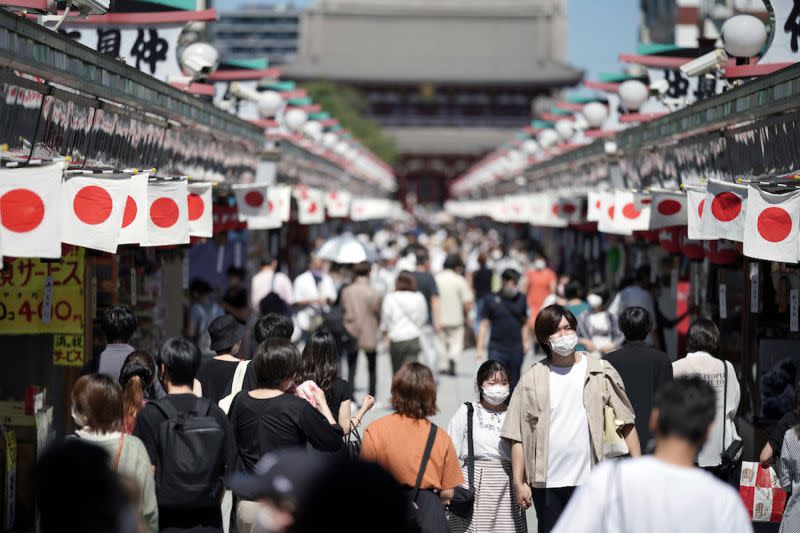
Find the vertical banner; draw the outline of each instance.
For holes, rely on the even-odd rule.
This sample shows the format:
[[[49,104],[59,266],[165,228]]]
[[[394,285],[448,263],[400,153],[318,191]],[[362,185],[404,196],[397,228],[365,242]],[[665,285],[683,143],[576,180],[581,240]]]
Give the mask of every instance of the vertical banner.
[[[751,262],[749,276],[751,289],[750,296],[751,313],[759,313],[759,262]]]
[[[727,319],[727,285],[723,283],[719,285],[719,311],[720,319]]]
[[[790,332],[796,332],[800,331],[799,325],[799,311],[798,307],[800,303],[800,290],[796,289],[790,289]]]

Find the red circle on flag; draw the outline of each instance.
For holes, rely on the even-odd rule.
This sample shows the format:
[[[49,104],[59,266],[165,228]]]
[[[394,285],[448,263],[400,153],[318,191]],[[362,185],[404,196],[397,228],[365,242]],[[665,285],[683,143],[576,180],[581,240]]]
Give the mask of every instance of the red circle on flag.
[[[553,215],[558,215],[559,211],[559,205],[554,203],[551,209]]]
[[[622,213],[625,218],[632,219],[636,219],[641,215],[641,211],[637,210],[634,203],[628,203],[622,208]]]
[[[781,208],[777,207],[768,207],[759,214],[757,222],[757,229],[762,238],[770,242],[776,243],[784,240],[790,233],[792,229],[792,221],[788,212]]]
[[[600,208],[601,210],[601,201],[599,200],[598,199],[595,203],[595,208],[599,210]]]
[[[309,214],[312,214],[316,212],[317,210],[317,203],[313,201],[309,204],[308,210]]]
[[[188,217],[190,221],[194,221],[199,219],[204,213],[205,207],[203,200],[201,196],[196,194],[188,194]]]
[[[44,203],[38,194],[28,189],[14,189],[4,194],[0,199],[0,218],[4,227],[11,231],[19,233],[23,233],[31,231],[38,227],[44,219],[45,209]]]
[[[719,220],[724,222],[728,222],[738,217],[742,207],[742,199],[737,195],[730,192],[724,192],[714,196],[711,206],[711,211],[714,217]]]
[[[614,220],[615,210],[615,206],[610,206],[608,210],[609,219]]]
[[[702,199],[698,206],[698,217],[701,218],[703,217],[703,210],[705,202],[705,199]]]
[[[122,226],[123,228],[127,227],[135,220],[138,210],[137,205],[134,199],[128,195],[123,216]]]
[[[640,200],[640,203],[643,205],[649,205],[652,203],[652,199],[650,198],[644,198]]]
[[[245,203],[250,206],[255,208],[259,207],[263,204],[264,200],[264,196],[261,192],[257,191],[249,191],[245,196]]]
[[[150,207],[150,218],[155,225],[161,228],[168,228],[174,225],[178,220],[180,212],[179,207],[175,201],[170,198],[163,197],[155,200]]]
[[[268,201],[268,207],[270,214],[273,210],[274,206],[272,201]]]
[[[332,200],[336,200],[337,198],[337,192],[335,191],[331,191],[329,196]]]
[[[92,185],[81,188],[74,197],[73,204],[73,211],[79,220],[88,225],[97,225],[106,221],[109,217],[113,209],[113,200],[107,191],[99,186]]]
[[[577,209],[575,205],[570,203],[567,203],[563,205],[562,209],[565,214],[570,215],[576,212]]]
[[[680,211],[682,206],[680,202],[673,200],[668,199],[660,202],[657,207],[658,211],[661,215],[668,216],[674,215]]]

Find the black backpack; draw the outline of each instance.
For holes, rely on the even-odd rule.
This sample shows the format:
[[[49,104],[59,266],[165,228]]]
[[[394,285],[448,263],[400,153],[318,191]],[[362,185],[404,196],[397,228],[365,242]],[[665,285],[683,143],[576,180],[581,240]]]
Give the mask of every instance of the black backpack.
[[[205,398],[199,398],[190,412],[179,412],[170,402],[168,397],[151,403],[159,409],[167,418],[159,424],[158,445],[158,464],[155,472],[158,506],[193,508],[212,507],[220,504],[223,489],[225,430],[220,423],[211,413],[211,401]]]
[[[289,304],[278,295],[274,290],[275,279],[278,273],[274,272],[271,281],[270,292],[259,301],[259,309],[261,316],[272,313],[275,313],[290,317],[293,315]]]

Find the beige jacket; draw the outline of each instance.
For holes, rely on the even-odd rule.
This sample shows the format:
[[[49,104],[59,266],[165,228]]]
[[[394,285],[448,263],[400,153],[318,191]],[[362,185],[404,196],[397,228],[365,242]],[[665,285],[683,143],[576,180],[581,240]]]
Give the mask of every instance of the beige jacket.
[[[535,365],[523,375],[512,396],[501,433],[502,437],[522,443],[525,459],[525,469],[528,483],[544,485],[547,476],[549,451],[549,415],[550,411],[549,398],[549,360],[543,360]],[[613,407],[617,418],[626,425],[634,423],[635,415],[630,402],[625,392],[622,380],[617,371],[608,362],[589,357],[582,351],[583,357],[587,357],[587,373],[584,389],[584,401],[589,427],[592,449],[592,460],[594,465],[603,459],[603,411],[606,403]],[[608,387],[603,387],[604,372]]]
[[[340,300],[343,313],[344,326],[351,335],[357,338],[358,348],[368,351],[375,351],[379,335],[379,325],[381,314],[381,294],[371,286],[367,279],[359,279],[342,289]]]

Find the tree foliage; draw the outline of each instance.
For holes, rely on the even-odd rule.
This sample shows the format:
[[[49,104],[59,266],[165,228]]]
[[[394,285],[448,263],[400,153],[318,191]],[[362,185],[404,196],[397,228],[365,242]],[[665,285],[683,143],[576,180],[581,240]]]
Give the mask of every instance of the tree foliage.
[[[309,96],[314,102],[322,105],[323,109],[336,118],[343,127],[351,132],[354,138],[387,163],[392,165],[395,161],[397,153],[394,141],[383,132],[381,126],[377,121],[366,116],[369,109],[369,104],[361,92],[350,86],[325,81],[309,82],[303,86],[307,91]]]

